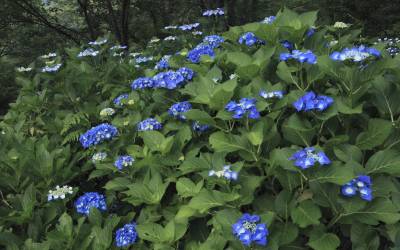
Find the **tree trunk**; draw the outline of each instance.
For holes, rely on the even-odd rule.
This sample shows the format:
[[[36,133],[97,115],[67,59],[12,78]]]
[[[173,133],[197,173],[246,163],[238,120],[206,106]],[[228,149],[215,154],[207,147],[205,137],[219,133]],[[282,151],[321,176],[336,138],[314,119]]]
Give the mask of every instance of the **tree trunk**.
[[[109,16],[109,20],[111,28],[114,32],[117,39],[121,44],[122,42],[122,38],[121,33],[118,22],[117,18],[113,9],[113,8],[111,0],[106,0],[106,7],[108,11]]]
[[[84,16],[88,29],[90,36],[91,39],[94,40],[97,38],[97,34],[96,34],[95,30],[91,21],[91,17],[89,11],[89,5],[87,0],[77,0],[78,3]]]
[[[121,8],[121,44],[124,45],[129,46],[129,26],[130,0],[123,0]]]

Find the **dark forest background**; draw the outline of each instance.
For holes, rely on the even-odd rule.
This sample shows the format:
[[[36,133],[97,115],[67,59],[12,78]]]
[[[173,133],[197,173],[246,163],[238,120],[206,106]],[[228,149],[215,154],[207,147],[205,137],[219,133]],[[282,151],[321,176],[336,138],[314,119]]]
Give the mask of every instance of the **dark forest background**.
[[[21,65],[25,66],[39,56],[66,46],[83,44],[102,36],[107,36],[117,42],[134,47],[144,47],[147,41],[155,36],[161,38],[168,35],[163,31],[163,27],[170,25],[196,22],[203,10],[223,7],[226,13],[225,22],[227,26],[239,25],[244,23],[262,20],[266,16],[273,15],[280,9],[286,6],[298,12],[313,10],[319,10],[319,24],[341,21],[362,27],[366,37],[396,37],[400,32],[400,2],[396,0],[229,0],[0,0],[0,84],[2,90],[0,94],[0,113],[4,112],[9,104],[16,96],[18,89],[14,81],[16,67]]]

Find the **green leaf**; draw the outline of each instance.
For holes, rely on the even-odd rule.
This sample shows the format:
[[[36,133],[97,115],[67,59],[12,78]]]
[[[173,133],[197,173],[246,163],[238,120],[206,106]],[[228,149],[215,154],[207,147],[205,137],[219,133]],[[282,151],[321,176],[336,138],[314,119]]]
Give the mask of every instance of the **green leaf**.
[[[298,225],[302,228],[304,228],[310,225],[318,225],[320,224],[319,219],[320,219],[322,215],[321,214],[320,208],[314,204],[311,200],[307,200],[302,202],[298,206],[291,211],[291,217],[294,223]]]
[[[375,147],[380,145],[387,139],[391,132],[392,126],[391,122],[385,120],[379,119],[370,119],[368,123],[368,127],[367,131],[360,133],[356,140],[356,146],[363,150],[373,149]]]
[[[334,234],[330,233],[326,233],[316,238],[311,238],[309,242],[306,244],[309,246],[313,249],[316,250],[334,250],[338,248],[340,244],[340,239]]]
[[[196,109],[192,109],[185,113],[185,117],[190,120],[193,120],[198,121],[202,124],[215,125],[215,122],[211,116],[206,112],[201,110]]]
[[[189,207],[198,211],[201,213],[205,213],[209,211],[209,209],[220,206],[223,206],[226,202],[230,202],[236,200],[241,196],[237,194],[231,194],[225,193],[218,191],[215,190],[211,191],[204,189],[197,195],[197,196],[193,197],[189,203]]]
[[[241,150],[246,151],[252,153],[252,151],[250,151],[251,147],[249,144],[247,139],[243,137],[235,135],[230,134],[226,134],[222,132],[218,132],[214,133],[210,136],[209,141],[212,147],[215,151],[216,152],[227,152],[227,153]]]
[[[363,155],[362,156],[362,151],[357,147],[353,145],[346,144],[342,144],[337,146],[333,148],[335,154],[338,159],[344,162],[350,162],[352,161],[361,162]]]
[[[331,165],[327,166],[321,166],[318,170],[313,173],[309,180],[311,182],[316,182],[323,183],[327,182],[334,183],[339,185],[343,185],[347,183],[354,178],[354,171],[352,167],[347,165],[344,165],[339,162],[333,162]]]
[[[385,173],[398,176],[400,175],[400,153],[394,150],[385,150],[383,151],[379,151],[373,155],[371,157],[368,161],[365,167],[368,172],[366,173],[370,174],[381,173]]]
[[[311,142],[315,135],[315,129],[314,129],[309,121],[305,119],[302,119],[298,114],[294,114],[291,116],[283,123],[282,128],[283,136],[289,141],[295,144],[305,146],[310,146]]]
[[[203,180],[196,184],[189,179],[187,178],[181,178],[177,181],[176,186],[176,187],[178,194],[182,197],[190,197],[194,196],[198,193],[199,193],[201,189],[203,186]]]
[[[146,146],[150,148],[150,150],[155,151],[159,151],[161,150],[161,146],[165,139],[164,135],[157,131],[145,131],[147,132],[143,132],[141,135]]]

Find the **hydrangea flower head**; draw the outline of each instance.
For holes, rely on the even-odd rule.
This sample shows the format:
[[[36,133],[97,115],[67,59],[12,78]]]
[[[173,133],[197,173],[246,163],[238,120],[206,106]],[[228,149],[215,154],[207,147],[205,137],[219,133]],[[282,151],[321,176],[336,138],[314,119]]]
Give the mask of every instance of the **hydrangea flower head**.
[[[32,68],[30,67],[24,68],[26,67],[20,66],[22,67],[18,67],[16,70],[19,72],[28,72],[32,70]]]
[[[88,192],[78,198],[75,203],[75,207],[78,213],[84,214],[85,215],[89,215],[91,207],[92,208],[96,208],[100,210],[101,211],[106,211],[107,209],[106,201],[104,195],[102,195],[96,192]]]
[[[203,12],[203,16],[221,16],[225,14],[224,11],[224,9],[220,8],[218,8],[214,10],[207,10]]]
[[[118,133],[117,128],[109,124],[105,123],[104,123],[92,128],[83,134],[79,137],[80,142],[84,148],[88,148],[94,145],[96,145],[106,140],[109,140],[118,135]]]
[[[167,30],[172,29],[177,29],[178,27],[179,26],[170,25],[163,28]]]
[[[113,100],[113,103],[117,106],[123,106],[123,105],[122,101],[126,99],[128,99],[129,95],[130,94],[124,93],[126,94],[122,94]]]
[[[370,177],[365,175],[361,175],[342,186],[341,191],[343,195],[348,197],[352,197],[356,195],[357,195],[358,192],[362,200],[371,201],[373,197],[372,194],[371,184],[372,184]]]
[[[257,223],[260,221],[260,217],[257,215],[252,215],[245,213],[236,223],[232,225],[233,234],[246,246],[250,246],[254,242],[259,245],[265,246],[267,243],[267,237],[269,233],[268,229],[264,223]]]
[[[111,47],[110,50],[123,50],[129,48],[125,45],[115,45]]]
[[[61,188],[58,184],[55,189],[56,190],[49,190],[48,199],[48,201],[59,199],[65,199],[66,195],[68,194],[72,194],[73,192],[73,191],[72,187],[65,185],[62,187]]]
[[[153,88],[155,84],[154,80],[152,78],[146,77],[141,77],[134,80],[131,85],[132,90],[142,89],[149,88]]]
[[[243,98],[237,103],[234,101],[230,101],[225,107],[225,108],[228,112],[232,112],[234,113],[232,117],[235,119],[239,119],[243,117],[246,113],[249,119],[259,119],[260,115],[256,107],[256,104],[257,100],[253,98],[249,99],[250,98]]]
[[[56,72],[57,71],[61,68],[62,64],[60,62],[59,64],[55,64],[51,66],[47,65],[44,67],[43,67],[41,71],[44,72],[48,72],[48,73],[52,72]]]
[[[154,83],[154,87],[161,88],[174,89],[185,84],[185,78],[181,73],[174,71],[167,71],[165,72],[161,72],[154,76],[153,79]]]
[[[262,89],[259,93],[259,95],[265,99],[269,99],[274,98],[282,99],[283,97],[283,91],[275,91],[267,92],[263,90]]]
[[[238,172],[231,170],[231,166],[229,165],[225,165],[222,170],[218,171],[212,170],[209,171],[209,176],[215,176],[219,178],[221,178],[223,177],[228,180],[232,180],[236,181],[238,178]]]
[[[381,56],[381,52],[376,49],[371,47],[367,47],[363,45],[360,46],[351,48],[346,48],[341,51],[337,51],[333,52],[330,56],[331,59],[335,61],[345,61],[347,60],[355,62],[359,62],[363,61],[368,58],[373,57],[377,58]]]
[[[169,68],[169,62],[168,62],[171,56],[169,55],[165,55],[167,56],[163,56],[157,64],[156,63],[155,69],[160,70]]]
[[[209,125],[205,124],[201,124],[200,122],[196,121],[194,121],[192,125],[192,129],[195,131],[199,132],[203,132],[207,131],[210,127]]]
[[[179,26],[178,28],[183,31],[190,30],[194,29],[200,26],[200,23],[194,23],[192,24],[187,24]]]
[[[107,39],[101,39],[103,40],[91,41],[87,44],[92,45],[98,45],[96,46],[102,45],[106,43],[107,43]]]
[[[317,58],[315,54],[312,51],[308,50],[304,52],[303,52],[299,50],[294,50],[290,53],[281,53],[280,56],[280,60],[282,61],[286,61],[290,59],[292,59],[296,60],[301,63],[316,64],[317,62]]]
[[[135,62],[138,64],[145,63],[149,61],[152,61],[153,59],[154,58],[150,56],[150,57],[143,56],[139,56],[135,58]]]
[[[157,120],[153,118],[149,118],[145,120],[144,120],[139,123],[138,123],[137,127],[138,131],[144,131],[157,130],[161,130],[162,128],[162,124],[157,121]]]
[[[291,43],[291,42],[287,40],[283,40],[280,42],[282,46],[289,50],[292,50],[294,47],[293,43]]]
[[[95,163],[100,162],[106,159],[107,157],[107,153],[105,152],[99,152],[95,153],[92,157],[92,162]]]
[[[199,36],[203,34],[203,32],[201,31],[193,31],[192,34],[196,36]]]
[[[247,32],[240,37],[238,41],[240,44],[244,44],[249,47],[253,46],[254,44],[262,42],[255,36],[255,34],[251,32]]]
[[[169,37],[165,37],[164,40],[165,41],[174,41],[178,38],[175,36],[167,36]]]
[[[334,26],[332,27],[342,29],[347,28],[351,25],[349,25],[343,22],[335,22]]]
[[[186,81],[188,81],[192,80],[194,75],[194,71],[192,69],[185,67],[181,67],[183,68],[180,68],[176,71],[179,73],[183,76]]]
[[[193,63],[199,63],[202,55],[207,55],[213,58],[215,55],[214,51],[212,46],[207,44],[200,44],[188,52],[187,57],[187,59]]]
[[[261,21],[261,23],[266,24],[271,24],[275,21],[276,17],[277,16],[268,16],[270,17],[265,17],[265,19]]]
[[[309,91],[311,92],[308,92],[297,100],[297,101],[293,103],[293,105],[296,109],[298,112],[303,111],[309,111],[313,110],[322,111],[326,109],[333,104],[334,100],[330,97],[321,95],[316,95],[313,91]]]
[[[209,35],[211,36],[207,36],[203,39],[203,43],[210,45],[212,48],[216,48],[220,46],[220,44],[224,42],[225,41],[224,38],[218,35]]]
[[[50,53],[46,55],[42,55],[41,58],[46,59],[52,58],[57,56],[57,54],[55,53]]]
[[[170,107],[168,111],[169,115],[170,115],[181,120],[186,120],[186,118],[184,115],[184,113],[188,111],[192,108],[191,104],[187,101],[183,102],[179,102],[174,104]]]
[[[87,48],[89,49],[86,49],[78,54],[78,57],[84,57],[91,56],[93,57],[98,55],[99,53],[99,51],[97,51],[91,48]]]
[[[114,165],[118,170],[122,170],[125,167],[132,166],[133,162],[134,162],[134,158],[128,155],[124,155],[126,156],[119,156],[117,160],[115,161]]]
[[[308,29],[306,33],[306,37],[310,37],[315,33],[315,29],[312,27]]]
[[[294,165],[304,170],[313,166],[317,163],[321,165],[329,165],[331,162],[329,158],[327,157],[323,151],[316,152],[314,147],[307,147],[294,153],[289,159],[290,160],[294,160]]]
[[[111,116],[115,114],[115,110],[112,108],[105,108],[100,111],[100,116],[103,117]]]
[[[137,236],[136,228],[136,224],[134,223],[128,223],[130,224],[126,224],[121,228],[119,228],[116,232],[115,240],[116,242],[116,246],[119,247],[124,247],[128,246],[132,244],[136,241],[138,234]]]

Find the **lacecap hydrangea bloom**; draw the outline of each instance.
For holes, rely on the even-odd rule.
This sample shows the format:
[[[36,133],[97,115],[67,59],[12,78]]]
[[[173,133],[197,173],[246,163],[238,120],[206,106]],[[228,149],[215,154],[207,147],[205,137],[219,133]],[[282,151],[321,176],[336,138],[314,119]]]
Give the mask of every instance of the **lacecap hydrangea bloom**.
[[[257,43],[264,43],[260,39],[256,37],[254,33],[251,32],[247,32],[240,37],[238,41],[240,44],[244,44],[249,47],[250,47]]]
[[[110,50],[121,50],[129,48],[125,45],[115,45],[111,47]]]
[[[165,37],[164,40],[165,41],[174,41],[178,38],[175,36],[167,36],[169,37]]]
[[[66,195],[68,194],[72,194],[73,192],[73,191],[72,187],[65,185],[62,187],[61,188],[58,184],[55,189],[56,190],[49,190],[48,199],[48,201],[59,199],[65,199]]]
[[[142,89],[149,88],[153,88],[155,84],[154,80],[152,78],[146,77],[141,77],[134,80],[131,85],[132,90]]]
[[[212,35],[204,37],[203,42],[204,43],[209,45],[213,48],[216,48],[220,46],[220,44],[224,42],[225,41],[224,38],[218,35]]]
[[[118,170],[122,170],[125,167],[132,166],[134,161],[134,158],[128,155],[123,155],[125,156],[119,156],[117,160],[115,161],[114,165]]]
[[[134,223],[128,223],[130,224],[126,224],[121,228],[119,228],[116,232],[115,240],[116,242],[116,246],[119,247],[124,247],[128,246],[132,244],[136,241],[138,234],[137,236],[136,228],[136,224]]]
[[[150,61],[154,60],[153,59],[153,57],[152,56],[148,57],[144,56],[139,56],[135,58],[135,62],[138,64],[144,63]]]
[[[348,60],[356,62],[360,62],[370,57],[374,57],[376,58],[381,56],[381,55],[380,51],[376,49],[371,47],[367,47],[363,45],[360,46],[351,48],[346,48],[341,51],[337,51],[333,52],[330,56],[331,59],[337,61],[343,61]]]
[[[226,110],[234,113],[232,117],[236,119],[242,118],[246,113],[249,119],[259,119],[260,115],[256,107],[256,104],[257,100],[253,98],[242,98],[238,103],[234,101],[230,101],[225,107]]]
[[[98,55],[99,53],[100,52],[91,48],[87,48],[89,49],[86,49],[78,54],[78,57],[84,57],[91,56],[93,57]]]
[[[170,107],[168,111],[169,115],[170,115],[181,120],[186,120],[186,118],[184,114],[192,108],[191,104],[187,101],[183,101],[185,102],[179,102],[174,104]]]
[[[62,64],[60,63],[58,64],[57,64],[50,66],[46,65],[48,66],[43,67],[41,71],[44,72],[55,72],[59,70],[61,68]]]
[[[371,201],[372,199],[371,178],[365,175],[361,175],[356,178],[352,180],[348,183],[342,186],[341,191],[343,195],[348,197],[352,197],[356,195],[357,195],[358,192],[362,200]]]
[[[187,55],[187,59],[193,63],[199,63],[200,61],[201,56],[206,55],[207,55],[213,58],[215,55],[214,51],[212,46],[207,44],[200,44],[196,46],[196,47],[189,51]]]
[[[200,23],[194,23],[192,24],[187,24],[179,26],[178,28],[183,31],[190,30],[191,30],[200,26]]]
[[[308,50],[304,52],[303,52],[299,50],[294,50],[290,53],[281,53],[280,56],[280,60],[282,61],[286,61],[292,59],[296,60],[301,63],[316,64],[317,62],[317,58],[315,54],[312,51]]]
[[[236,223],[232,225],[233,234],[246,246],[250,246],[254,242],[259,245],[265,246],[267,243],[267,237],[269,233],[268,229],[264,223],[257,223],[260,221],[260,217],[257,215],[252,215],[245,213]]]
[[[85,215],[89,215],[91,207],[92,208],[96,208],[100,210],[101,211],[106,211],[107,207],[106,203],[105,196],[100,194],[96,192],[88,192],[78,198],[75,203],[75,207],[78,213],[84,214]]]
[[[282,99],[283,97],[283,91],[275,91],[267,92],[263,90],[262,89],[259,93],[259,95],[265,99],[269,99],[273,98]]]
[[[204,33],[201,31],[193,31],[192,34],[196,36],[202,35]]]
[[[106,159],[107,157],[107,153],[105,152],[99,152],[95,153],[92,157],[92,162],[95,163],[100,162]]]
[[[302,169],[306,169],[311,167],[318,163],[321,165],[328,165],[332,162],[330,160],[323,151],[316,152],[315,148],[313,147],[307,147],[294,153],[289,159],[290,160],[294,161],[294,165],[301,168]]]
[[[122,101],[126,99],[128,99],[129,95],[130,94],[124,93],[126,94],[122,94],[114,99],[113,102],[116,106],[123,106],[123,105]]]
[[[137,127],[138,131],[146,131],[157,130],[161,130],[162,128],[162,124],[155,119],[153,118],[149,118],[145,120],[144,120],[139,123],[138,123]]]
[[[111,116],[115,114],[115,110],[112,108],[105,108],[100,111],[100,116],[103,117]]]
[[[225,165],[227,166],[223,166],[223,169],[218,171],[212,170],[209,171],[209,176],[215,176],[219,178],[221,178],[223,177],[228,180],[237,180],[238,178],[238,173],[235,171],[231,170],[231,166],[229,165]]]
[[[298,112],[303,111],[308,111],[315,110],[322,111],[326,109],[333,104],[334,100],[330,97],[321,95],[316,95],[313,91],[309,91],[311,92],[308,92],[297,100],[297,101],[293,103],[293,105],[296,109]]]
[[[107,43],[107,39],[101,39],[103,40],[91,41],[87,44],[92,45],[98,45],[96,46],[102,45],[106,43]]]
[[[26,67],[20,66],[22,67],[18,67],[16,70],[19,72],[28,72],[32,70],[32,68],[30,67],[24,68]]]
[[[207,131],[210,127],[210,126],[206,124],[202,124],[198,121],[194,121],[192,125],[192,129],[195,131],[199,132],[203,132]]]
[[[104,123],[92,128],[83,134],[79,137],[80,142],[84,148],[88,148],[94,145],[96,145],[106,140],[109,140],[118,135],[118,131],[117,128],[109,124],[105,123]]]
[[[203,12],[203,16],[221,16],[225,14],[224,11],[224,9],[220,8],[218,8],[214,10],[207,10]]]
[[[261,21],[261,23],[266,24],[271,24],[275,21],[276,17],[277,16],[268,16],[270,17],[265,17],[264,20]]]

